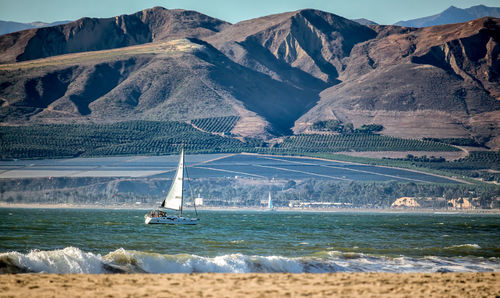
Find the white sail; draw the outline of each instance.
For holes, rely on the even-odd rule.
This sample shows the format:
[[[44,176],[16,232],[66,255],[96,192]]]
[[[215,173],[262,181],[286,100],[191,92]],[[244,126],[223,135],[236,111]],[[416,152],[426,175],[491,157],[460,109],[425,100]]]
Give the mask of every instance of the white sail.
[[[177,210],[181,211],[183,202],[183,189],[184,159],[184,153],[182,149],[176,174],[174,180],[168,193],[166,197],[161,206],[168,209]]]
[[[269,191],[268,204],[268,209],[273,209],[273,206],[271,197],[271,193]]]

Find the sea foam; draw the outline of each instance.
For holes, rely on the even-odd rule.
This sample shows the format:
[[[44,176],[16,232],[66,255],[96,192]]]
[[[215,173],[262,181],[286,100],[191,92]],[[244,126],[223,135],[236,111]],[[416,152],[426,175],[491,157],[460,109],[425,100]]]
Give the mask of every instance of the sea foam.
[[[120,248],[103,256],[72,247],[68,247],[60,250],[46,251],[35,250],[25,254],[18,252],[0,253],[0,272],[5,273],[35,272],[46,273],[89,273],[93,274],[108,273],[202,273],[207,272],[222,273],[277,272],[293,273],[365,272],[465,272],[500,271],[500,258],[462,257],[448,258],[433,256],[416,258],[408,257],[390,257],[333,251],[309,256],[292,257],[278,256],[265,256],[237,254],[229,254],[211,257],[186,254],[169,255],[131,250]]]
[[[45,251],[33,250],[26,254],[24,254],[17,252],[12,252],[0,254],[0,261],[5,262],[13,266],[17,266],[20,271],[47,273],[104,273],[100,255],[84,252],[76,247],[67,247],[61,250]]]

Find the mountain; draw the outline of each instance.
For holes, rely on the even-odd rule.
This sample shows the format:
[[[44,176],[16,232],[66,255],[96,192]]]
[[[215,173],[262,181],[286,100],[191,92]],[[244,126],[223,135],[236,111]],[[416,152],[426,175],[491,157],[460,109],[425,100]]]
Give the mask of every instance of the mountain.
[[[366,123],[380,123],[384,125],[384,133],[395,136],[412,137],[424,137],[434,135],[442,137],[460,137],[481,136],[498,140],[500,125],[500,19],[490,18],[482,18],[472,22],[415,29],[387,26],[380,26],[375,29],[379,32],[377,37],[354,47],[345,62],[347,66],[339,78],[343,82],[326,89],[320,93],[320,102],[297,121],[293,131],[297,133],[306,131],[312,122],[322,119],[335,119],[352,123],[356,126]]]
[[[360,18],[358,19],[354,19],[352,20],[360,24],[365,25],[377,25],[379,24],[375,22],[364,18]]]
[[[141,11],[134,14],[101,19],[95,18],[83,18],[67,24],[51,27],[26,30],[0,36],[0,48],[5,50],[0,55],[0,63],[23,61],[70,53],[102,50],[180,38],[191,37],[199,38],[216,33],[229,24],[225,22],[193,11],[181,10],[169,10],[159,7]]]
[[[189,25],[190,31],[175,30],[175,34],[168,34],[169,26],[158,27],[155,40],[143,46],[125,47],[121,50],[97,51],[45,59],[35,63],[13,63],[0,68],[0,98],[8,99],[3,102],[2,121],[12,123],[78,121],[118,121],[122,119],[183,120],[221,116],[239,116],[240,120],[234,132],[246,136],[265,135],[269,132],[280,134],[289,133],[294,121],[315,104],[321,90],[334,84],[341,68],[341,59],[346,58],[354,44],[376,36],[376,32],[364,26],[331,14],[310,10],[305,10],[257,19],[229,26],[225,23],[216,24],[226,28],[216,35],[213,31],[199,30],[192,21]],[[120,47],[124,44],[108,42],[124,35],[107,29],[106,46],[99,44],[103,39],[93,33],[94,40],[83,45],[98,44],[102,48]],[[80,32],[87,30],[87,23],[80,20],[52,30],[63,32],[80,25]],[[127,39],[137,43],[150,40],[137,38],[139,30],[129,30]],[[47,56],[57,53],[57,43],[53,43],[50,53],[38,45],[36,52]],[[171,11],[155,8],[140,14],[154,15],[157,10],[165,14]],[[21,55],[16,54],[19,60],[30,60],[33,55],[26,55],[28,46]],[[152,23],[147,17],[143,21],[133,28]],[[103,28],[108,19],[93,21]],[[61,44],[67,47],[72,38],[61,39]],[[6,46],[6,53],[22,47]],[[5,36],[13,40],[15,33]],[[325,47],[320,53],[316,46]],[[196,21],[206,27],[207,22]],[[205,42],[191,37],[205,38]],[[4,60],[13,60],[14,54]],[[287,42],[280,41],[286,35]],[[182,37],[190,39],[171,40]],[[234,54],[241,51],[241,56]]]
[[[365,26],[333,14],[310,9],[268,16],[241,22],[233,25],[219,33],[205,39],[234,61],[238,63],[271,76],[279,80],[292,81],[298,77],[313,76],[309,80],[316,78],[329,85],[338,83],[337,78],[343,67],[342,60],[349,55],[355,44],[368,40],[376,36],[376,32]]]
[[[1,21],[0,19],[0,35],[6,34],[18,31],[29,29],[45,27],[49,27],[68,23],[71,21],[61,21],[49,23],[40,22],[24,23],[15,22],[7,21]]]
[[[314,132],[311,125],[317,121],[335,119],[358,126],[372,123],[384,125],[383,134],[413,138],[432,137],[472,137],[484,140],[493,148],[500,148],[500,18],[482,18],[466,23],[420,28],[374,25],[366,26],[330,13],[308,9],[272,15],[231,24],[191,11],[156,8],[108,19],[82,19],[65,25],[23,31],[0,36],[0,117],[2,125],[23,125],[35,123],[64,123],[83,122],[104,123],[128,120],[174,120],[187,121],[200,118],[238,116],[239,121],[233,131],[233,135],[268,138],[282,135]]]
[[[459,23],[465,22],[484,17],[500,17],[500,7],[489,7],[482,5],[478,5],[465,9],[463,9],[452,6],[440,13],[432,16],[426,17],[405,21],[401,21],[396,23],[395,25],[409,27],[427,27],[431,26],[448,24]]]

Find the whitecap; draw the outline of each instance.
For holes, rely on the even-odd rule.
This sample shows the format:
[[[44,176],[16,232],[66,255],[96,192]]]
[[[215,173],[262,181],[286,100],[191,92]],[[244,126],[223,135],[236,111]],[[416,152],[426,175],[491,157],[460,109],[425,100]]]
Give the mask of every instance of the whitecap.
[[[102,257],[98,255],[72,247],[68,247],[64,249],[49,251],[32,251],[26,254],[15,252],[4,253],[0,254],[0,262],[17,266],[18,272],[77,273],[191,273],[197,272],[226,273],[274,272],[297,273],[363,272],[429,272],[444,271],[461,272],[500,271],[500,258],[458,257],[449,258],[436,256],[420,257],[410,257],[404,256],[392,257],[351,252],[329,251],[319,254],[291,257],[275,255],[268,256],[256,255],[247,255],[238,253],[215,256],[202,256],[191,254],[177,254],[173,255],[131,250],[120,248]],[[478,245],[468,244],[464,246],[476,249]]]
[[[447,247],[444,248],[447,249],[455,249],[459,248],[472,249],[482,249],[480,248],[482,247],[477,244],[458,244],[460,245],[455,245]]]
[[[45,251],[33,250],[26,254],[24,254],[17,252],[11,252],[0,254],[0,257],[10,259],[14,264],[20,268],[24,268],[28,271],[32,272],[55,273],[103,273],[103,269],[102,265],[101,256],[86,252],[74,247],[67,247],[61,250]]]

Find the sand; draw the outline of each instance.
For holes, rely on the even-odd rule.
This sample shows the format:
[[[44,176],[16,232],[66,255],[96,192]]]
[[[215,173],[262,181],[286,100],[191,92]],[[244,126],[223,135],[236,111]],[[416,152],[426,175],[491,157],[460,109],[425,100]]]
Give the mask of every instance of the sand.
[[[385,297],[500,297],[500,273],[430,273],[404,274],[382,273],[344,273],[322,274],[262,274],[118,274],[110,275],[66,274],[62,275],[50,274],[12,274],[0,275],[0,297],[296,297],[300,296],[319,297],[368,297],[372,296]]]

